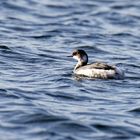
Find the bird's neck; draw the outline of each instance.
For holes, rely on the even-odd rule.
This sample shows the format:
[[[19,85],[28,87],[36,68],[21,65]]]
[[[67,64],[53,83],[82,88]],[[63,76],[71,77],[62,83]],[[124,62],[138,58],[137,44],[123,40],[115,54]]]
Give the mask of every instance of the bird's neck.
[[[79,60],[74,69],[75,70],[81,67],[82,66],[87,65],[87,62]]]

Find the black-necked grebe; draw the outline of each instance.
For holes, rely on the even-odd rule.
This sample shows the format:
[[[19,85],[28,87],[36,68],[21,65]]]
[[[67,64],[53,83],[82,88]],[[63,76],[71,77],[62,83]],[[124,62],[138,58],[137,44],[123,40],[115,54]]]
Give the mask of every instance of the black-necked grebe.
[[[98,62],[90,64],[86,64],[88,63],[88,56],[84,50],[77,50],[73,51],[73,52],[71,56],[78,61],[78,62],[75,67],[73,71],[75,73],[73,74],[87,76],[93,78],[97,78],[108,79],[112,78],[117,79],[122,79],[124,76],[124,72],[120,70],[120,69],[115,66],[112,66],[105,63]]]

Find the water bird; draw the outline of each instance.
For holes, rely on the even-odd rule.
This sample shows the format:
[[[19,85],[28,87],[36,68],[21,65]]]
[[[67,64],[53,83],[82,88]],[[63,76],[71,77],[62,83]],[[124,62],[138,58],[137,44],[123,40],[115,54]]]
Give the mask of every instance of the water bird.
[[[96,62],[94,63],[88,64],[88,56],[86,52],[84,50],[78,49],[79,50],[74,50],[72,54],[68,57],[72,57],[78,61],[76,65],[73,70],[74,74],[78,75],[85,76],[92,78],[111,79],[123,79],[124,77],[124,72],[122,70],[115,66],[109,65],[105,63],[100,62]]]

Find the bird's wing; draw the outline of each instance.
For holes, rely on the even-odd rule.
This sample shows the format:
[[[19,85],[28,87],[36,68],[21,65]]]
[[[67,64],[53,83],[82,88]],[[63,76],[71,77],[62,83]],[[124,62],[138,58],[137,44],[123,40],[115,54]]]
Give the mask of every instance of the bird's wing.
[[[105,63],[99,62],[95,62],[97,63],[91,63],[93,64],[85,65],[92,69],[93,68],[99,69],[110,70],[114,70],[116,68],[113,66],[109,65]]]

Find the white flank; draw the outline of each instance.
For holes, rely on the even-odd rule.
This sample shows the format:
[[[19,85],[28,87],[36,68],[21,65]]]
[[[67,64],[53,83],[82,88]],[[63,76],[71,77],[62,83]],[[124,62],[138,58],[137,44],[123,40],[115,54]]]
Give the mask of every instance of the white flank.
[[[117,68],[115,70],[111,70],[97,69],[87,69],[89,68],[85,69],[80,68],[76,70],[74,70],[75,75],[76,74],[86,76],[93,78],[101,78],[105,79],[110,78],[122,79],[124,75],[122,71]]]

